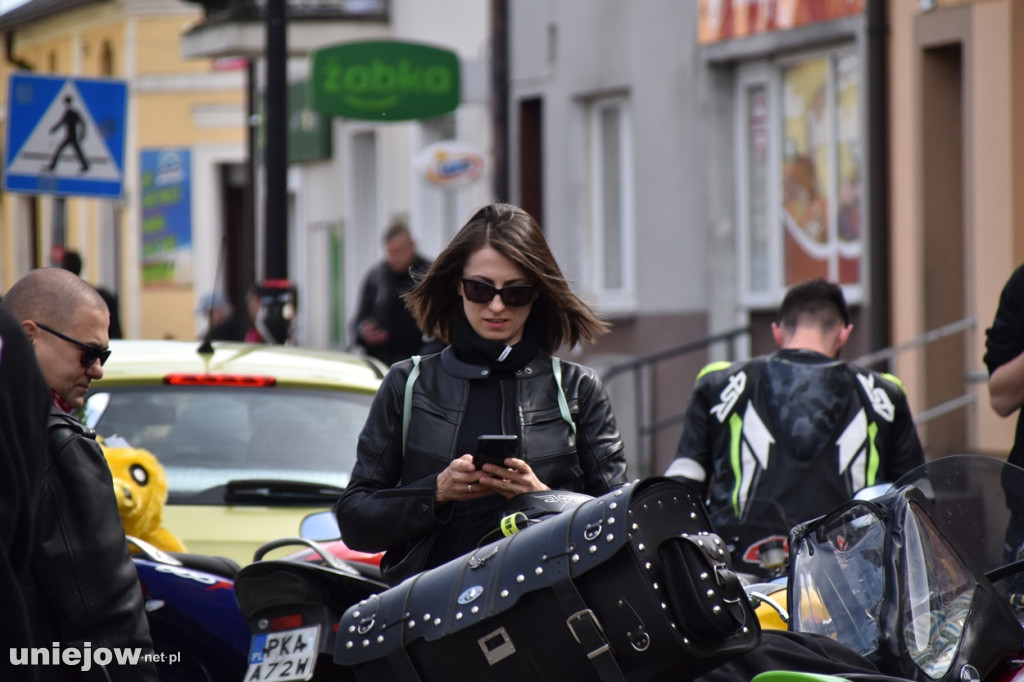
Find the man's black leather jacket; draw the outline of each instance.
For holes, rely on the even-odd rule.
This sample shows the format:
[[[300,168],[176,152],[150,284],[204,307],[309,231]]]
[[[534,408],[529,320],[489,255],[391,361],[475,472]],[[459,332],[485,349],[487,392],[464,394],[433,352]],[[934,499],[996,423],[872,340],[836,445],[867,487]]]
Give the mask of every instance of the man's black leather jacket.
[[[40,646],[51,647],[58,641],[62,649],[75,648],[81,652],[88,641],[93,652],[100,648],[140,648],[142,657],[153,652],[138,576],[130,557],[113,489],[111,473],[93,431],[54,406],[49,417],[49,450],[36,506],[36,527],[39,544],[32,563],[33,583],[29,605],[34,614],[34,637]],[[116,660],[103,670],[94,665],[87,673],[74,666],[60,665],[47,670],[54,679],[85,679],[146,681],[158,679],[153,661],[125,666],[117,665]]]
[[[415,319],[406,308],[402,297],[415,283],[414,276],[426,273],[432,262],[417,254],[406,272],[395,273],[386,261],[380,262],[367,273],[360,294],[360,304],[352,325],[354,337],[359,345],[363,346],[367,354],[389,364],[421,352],[423,337]],[[388,339],[381,344],[374,346],[366,344],[360,335],[359,325],[370,319],[388,332]]]
[[[357,461],[347,488],[335,508],[345,544],[364,551],[390,550],[385,564],[393,566],[407,554],[415,552],[414,562],[424,559],[450,512],[451,503],[434,508],[437,475],[462,453],[455,453],[471,381],[489,376],[489,368],[460,362],[450,347],[438,354],[424,357],[414,385],[406,446],[403,454],[403,405],[406,383],[413,366],[411,359],[394,364],[384,379],[358,441]],[[626,482],[626,463],[622,442],[604,386],[593,369],[574,363],[562,361],[562,387],[577,434],[561,416],[550,356],[544,353],[516,372],[515,381],[502,382],[505,408],[502,416],[503,432],[519,436],[521,458],[528,462],[540,480],[551,488],[600,495]]]

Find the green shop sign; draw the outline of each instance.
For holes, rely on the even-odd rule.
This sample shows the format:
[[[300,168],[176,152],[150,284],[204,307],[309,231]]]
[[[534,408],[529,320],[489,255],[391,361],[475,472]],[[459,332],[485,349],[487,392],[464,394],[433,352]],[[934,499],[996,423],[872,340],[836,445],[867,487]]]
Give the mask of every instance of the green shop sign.
[[[315,110],[325,114],[360,120],[393,121],[429,118],[453,111],[459,103],[461,89],[458,59],[454,52],[416,43],[393,41],[368,41],[336,45],[313,51],[310,82],[310,103]]]

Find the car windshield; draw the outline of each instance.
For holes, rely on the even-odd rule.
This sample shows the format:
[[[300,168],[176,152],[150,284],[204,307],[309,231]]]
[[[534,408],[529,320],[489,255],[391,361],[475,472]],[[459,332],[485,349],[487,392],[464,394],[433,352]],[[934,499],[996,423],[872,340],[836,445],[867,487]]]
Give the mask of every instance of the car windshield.
[[[203,386],[199,387],[159,386],[112,388],[90,395],[86,404],[85,422],[104,437],[121,436],[132,446],[152,451],[164,466],[169,484],[169,504],[224,503],[222,488],[232,481],[260,479],[307,482],[344,488],[354,463],[357,440],[369,410],[372,395],[326,390]],[[216,489],[222,493],[215,497],[202,494]]]

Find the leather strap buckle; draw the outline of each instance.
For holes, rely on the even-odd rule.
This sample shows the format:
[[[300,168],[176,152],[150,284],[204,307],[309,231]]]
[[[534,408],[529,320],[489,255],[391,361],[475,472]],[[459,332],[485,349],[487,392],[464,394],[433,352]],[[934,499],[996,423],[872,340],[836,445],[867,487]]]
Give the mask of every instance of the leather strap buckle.
[[[589,608],[575,612],[565,620],[573,636],[586,652],[588,659],[593,659],[611,650],[600,623]]]

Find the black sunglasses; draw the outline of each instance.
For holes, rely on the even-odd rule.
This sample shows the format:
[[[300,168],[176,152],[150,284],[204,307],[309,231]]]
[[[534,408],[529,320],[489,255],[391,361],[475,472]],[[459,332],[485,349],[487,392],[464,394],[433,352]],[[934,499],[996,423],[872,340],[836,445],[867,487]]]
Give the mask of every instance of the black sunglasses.
[[[63,334],[43,324],[36,322],[36,326],[80,348],[82,352],[80,361],[83,367],[87,369],[91,367],[98,358],[102,367],[105,363],[112,352],[110,348],[101,348],[97,346],[84,343]]]
[[[512,285],[499,289],[488,283],[474,279],[462,278],[463,290],[466,298],[474,303],[487,304],[491,302],[495,295],[500,295],[502,302],[509,307],[521,307],[529,304],[537,285]]]

